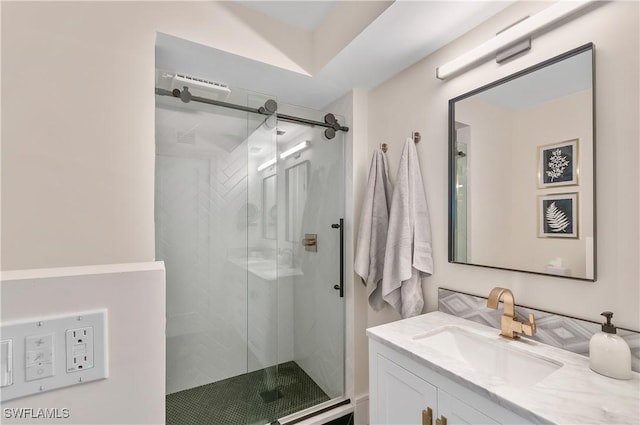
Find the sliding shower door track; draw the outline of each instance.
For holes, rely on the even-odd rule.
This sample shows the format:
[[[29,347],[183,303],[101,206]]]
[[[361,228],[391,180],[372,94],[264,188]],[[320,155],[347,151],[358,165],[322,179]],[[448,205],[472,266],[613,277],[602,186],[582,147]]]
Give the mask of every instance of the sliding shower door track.
[[[186,86],[182,91],[178,89],[168,90],[156,87],[155,91],[156,95],[175,97],[181,99],[184,103],[188,103],[192,101],[252,113],[268,116],[276,114],[278,106],[276,101],[272,99],[266,100],[264,106],[254,108],[206,98],[192,95]],[[324,122],[317,121],[295,116],[281,114],[277,114],[278,119],[290,122],[311,126],[319,126],[326,129],[324,134],[327,139],[334,139],[336,131],[348,132],[349,128],[340,124],[334,114],[328,112],[324,118]]]
[[[319,415],[330,411],[338,407],[350,404],[351,402],[349,398],[341,399],[331,400],[325,403],[319,407],[307,409],[309,413],[299,413],[293,414],[275,421],[270,424],[273,425],[292,425],[312,418]]]

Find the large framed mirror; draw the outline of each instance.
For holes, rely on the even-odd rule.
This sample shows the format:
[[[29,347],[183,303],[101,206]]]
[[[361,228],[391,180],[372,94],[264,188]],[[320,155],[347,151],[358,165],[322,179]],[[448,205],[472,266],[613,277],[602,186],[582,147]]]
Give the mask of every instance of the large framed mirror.
[[[595,221],[594,44],[587,44],[505,78],[449,100],[449,262],[520,271],[592,281],[596,280]]]

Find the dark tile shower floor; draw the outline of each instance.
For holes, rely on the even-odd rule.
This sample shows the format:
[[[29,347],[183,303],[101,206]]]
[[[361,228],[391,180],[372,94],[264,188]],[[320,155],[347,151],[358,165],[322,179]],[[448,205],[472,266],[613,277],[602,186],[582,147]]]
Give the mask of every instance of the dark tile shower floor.
[[[277,365],[277,387],[280,397],[276,399],[276,393],[266,380],[268,376],[276,376],[276,366],[175,393],[166,396],[166,425],[226,425],[263,424],[329,400],[329,398],[320,388],[294,361]]]

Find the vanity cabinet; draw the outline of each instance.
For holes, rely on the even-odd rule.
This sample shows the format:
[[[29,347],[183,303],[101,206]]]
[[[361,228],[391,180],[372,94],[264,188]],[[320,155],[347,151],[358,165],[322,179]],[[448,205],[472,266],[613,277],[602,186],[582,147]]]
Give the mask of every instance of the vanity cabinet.
[[[446,418],[446,423],[441,425],[452,424],[500,424],[497,421],[482,413],[478,410],[463,402],[442,390],[438,390],[438,418]]]
[[[437,404],[437,388],[429,383],[398,365],[385,357],[381,355],[377,359],[377,368],[374,381],[377,387],[377,417],[371,416],[371,424],[408,424],[419,423],[423,411],[431,406],[432,412]]]
[[[369,339],[370,379],[370,424],[411,424],[434,425],[474,424],[523,424],[529,422],[504,408],[478,395],[408,357],[374,340]]]

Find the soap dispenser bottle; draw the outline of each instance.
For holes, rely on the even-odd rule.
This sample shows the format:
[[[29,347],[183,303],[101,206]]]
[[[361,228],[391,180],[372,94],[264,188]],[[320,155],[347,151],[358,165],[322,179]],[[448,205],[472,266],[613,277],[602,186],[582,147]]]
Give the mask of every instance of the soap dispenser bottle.
[[[590,368],[596,372],[617,379],[631,379],[631,356],[630,349],[626,341],[616,334],[616,328],[611,322],[613,312],[604,312],[600,314],[606,317],[606,323],[602,325],[602,332],[595,333],[591,338],[589,346]]]

